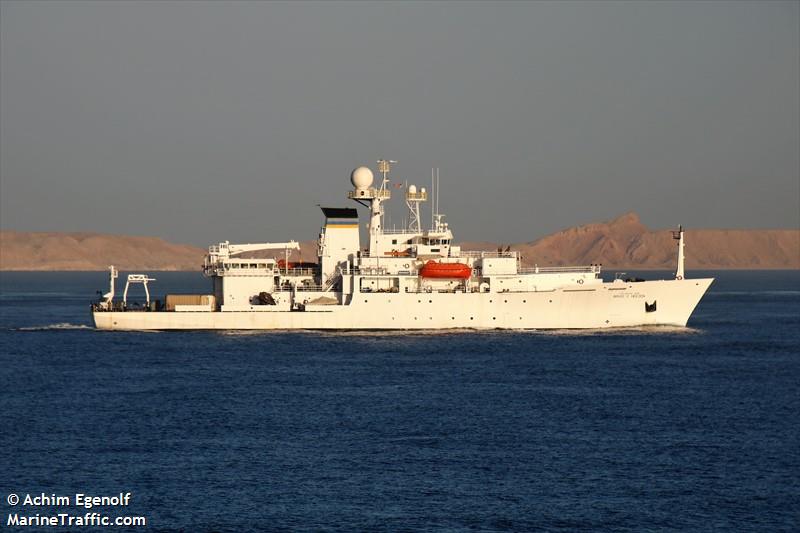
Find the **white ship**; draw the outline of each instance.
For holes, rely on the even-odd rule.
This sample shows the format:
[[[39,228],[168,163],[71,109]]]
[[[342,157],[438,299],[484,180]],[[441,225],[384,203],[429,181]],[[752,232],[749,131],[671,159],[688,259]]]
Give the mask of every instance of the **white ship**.
[[[290,263],[290,252],[300,249],[297,242],[246,244],[221,243],[210,247],[202,270],[211,280],[211,290],[205,295],[166,294],[164,302],[151,300],[147,282],[156,281],[144,274],[129,274],[122,300],[114,301],[116,269],[110,266],[110,291],[92,308],[95,327],[105,330],[321,330],[508,329],[573,329],[627,327],[650,325],[684,326],[714,278],[686,279],[684,273],[684,237],[682,228],[672,234],[677,241],[677,267],[674,279],[648,281],[617,279],[603,282],[600,265],[561,267],[523,266],[519,253],[508,249],[495,252],[463,250],[453,243],[453,233],[433,202],[431,229],[422,229],[419,204],[429,201],[427,189],[409,185],[403,191],[409,214],[407,225],[402,229],[384,228],[384,203],[391,199],[388,175],[394,161],[377,161],[382,180],[379,187],[373,187],[374,173],[364,165],[352,171],[349,198],[369,209],[368,246],[362,250],[357,208],[321,208],[326,219],[318,240],[318,263]],[[127,305],[128,286],[143,283],[147,301],[141,306]],[[255,252],[273,253],[273,258],[247,258]]]

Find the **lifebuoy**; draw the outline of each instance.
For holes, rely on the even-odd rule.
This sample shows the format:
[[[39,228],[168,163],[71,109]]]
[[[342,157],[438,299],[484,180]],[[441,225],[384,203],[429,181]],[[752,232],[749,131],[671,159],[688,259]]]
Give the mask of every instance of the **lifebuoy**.
[[[683,278],[684,277],[679,275],[677,276],[676,277],[677,280],[682,280]]]
[[[584,280],[582,279],[580,279],[578,280],[577,281],[578,284],[583,284],[584,282]]]
[[[402,265],[404,266],[403,267],[407,269],[408,269],[410,265],[407,263]]]

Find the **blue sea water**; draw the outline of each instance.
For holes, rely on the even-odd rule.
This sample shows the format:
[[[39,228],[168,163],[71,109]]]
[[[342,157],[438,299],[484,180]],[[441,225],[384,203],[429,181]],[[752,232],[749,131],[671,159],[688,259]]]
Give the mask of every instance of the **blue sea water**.
[[[143,515],[151,531],[391,530],[568,531],[800,531],[800,271],[710,273],[718,278],[686,327],[594,332],[425,332],[419,333],[221,332],[98,332],[91,329],[87,302],[108,285],[105,273],[0,273],[0,487],[3,528],[10,513],[52,515],[64,510],[8,505],[8,494],[107,495],[132,492],[129,507],[92,509],[107,515]],[[158,273],[156,286],[175,292],[206,290],[206,280],[192,273]]]

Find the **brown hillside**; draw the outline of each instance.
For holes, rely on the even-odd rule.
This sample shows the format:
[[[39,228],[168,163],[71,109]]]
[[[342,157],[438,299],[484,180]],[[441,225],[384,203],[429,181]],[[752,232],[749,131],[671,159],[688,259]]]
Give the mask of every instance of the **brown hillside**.
[[[4,231],[0,233],[0,270],[105,270],[112,263],[121,270],[199,270],[206,250],[192,246],[169,243],[159,238],[85,233],[36,233]]]
[[[206,250],[192,246],[169,243],[159,238],[121,236],[87,233],[27,233],[8,231],[0,233],[0,270],[103,270],[112,263],[122,270],[199,270]],[[601,263],[607,268],[674,269],[677,248],[669,230],[650,231],[635,213],[628,213],[608,222],[591,224],[570,228],[528,243],[512,245],[512,249],[521,252],[525,264],[547,266],[579,265]],[[686,268],[717,269],[800,269],[800,230],[742,230],[688,229],[686,233]],[[302,241],[300,253],[295,252],[289,260],[316,261],[316,241]],[[488,242],[464,242],[461,248],[476,250],[496,250],[500,244]],[[270,250],[265,256],[282,256]]]
[[[589,224],[564,230],[529,243],[515,245],[511,248],[520,251],[526,264],[552,265],[556,266],[601,263],[608,268],[639,268],[666,269],[675,268],[677,249],[670,230],[652,231],[642,224],[636,213],[628,213],[606,223]],[[685,232],[687,268],[717,269],[800,269],[800,230],[735,230],[689,229]]]

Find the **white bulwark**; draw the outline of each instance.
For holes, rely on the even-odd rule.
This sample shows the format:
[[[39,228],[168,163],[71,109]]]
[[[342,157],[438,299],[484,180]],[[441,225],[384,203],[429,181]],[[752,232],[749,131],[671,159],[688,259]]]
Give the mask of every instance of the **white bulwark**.
[[[96,328],[107,330],[146,330],[209,329],[232,330],[307,329],[368,330],[417,329],[578,329],[661,325],[684,326],[714,279],[686,279],[684,271],[684,234],[682,228],[675,232],[678,258],[675,279],[650,281],[618,279],[604,283],[599,265],[564,267],[523,267],[519,253],[509,249],[492,252],[463,250],[453,243],[453,234],[434,204],[430,229],[423,229],[418,207],[429,199],[426,188],[400,187],[409,211],[409,224],[401,230],[384,228],[384,203],[392,198],[388,176],[395,161],[378,160],[381,183],[375,188],[372,170],[360,166],[350,176],[354,188],[346,195],[369,210],[366,248],[360,244],[358,209],[322,207],[325,221],[319,236],[317,263],[290,262],[292,251],[300,249],[297,242],[246,244],[221,243],[210,247],[202,271],[211,280],[208,294],[167,294],[163,302],[149,298],[141,307],[114,300],[116,269],[110,266],[110,291],[91,308]],[[146,275],[129,275],[129,282],[155,281]],[[252,252],[271,257],[251,258]]]

